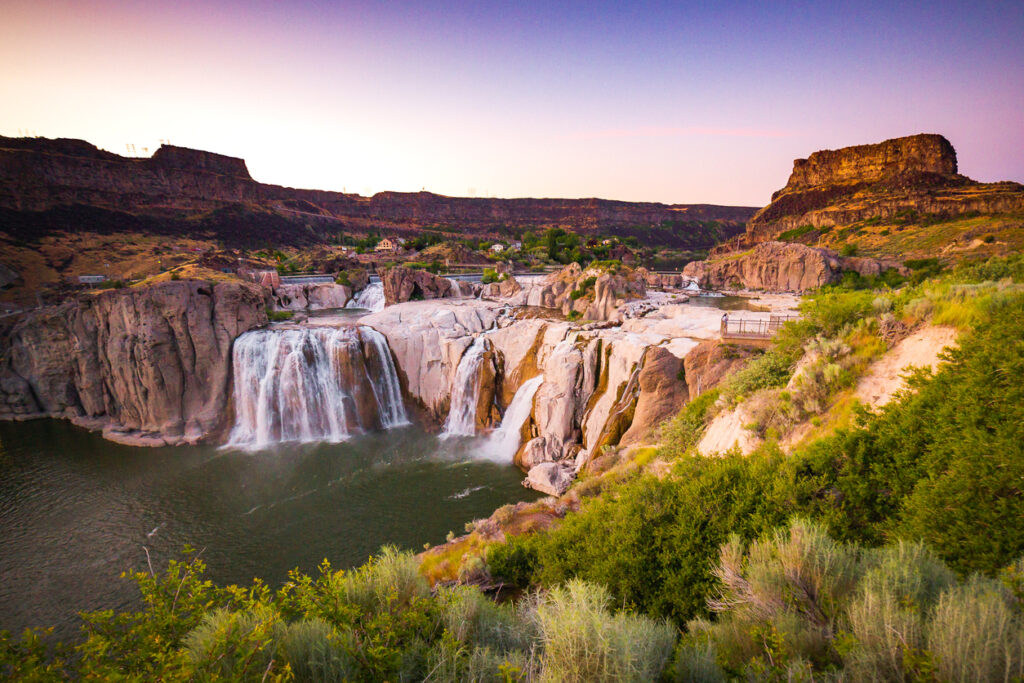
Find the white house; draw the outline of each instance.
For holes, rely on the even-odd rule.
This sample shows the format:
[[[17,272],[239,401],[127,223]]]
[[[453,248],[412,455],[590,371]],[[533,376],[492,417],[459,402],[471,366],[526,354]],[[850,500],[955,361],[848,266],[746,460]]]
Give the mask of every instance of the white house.
[[[391,238],[384,238],[376,245],[375,250],[377,252],[392,252],[397,250],[400,246],[399,241]]]
[[[496,253],[501,253],[505,248],[501,243],[496,243],[490,246],[490,251]]]

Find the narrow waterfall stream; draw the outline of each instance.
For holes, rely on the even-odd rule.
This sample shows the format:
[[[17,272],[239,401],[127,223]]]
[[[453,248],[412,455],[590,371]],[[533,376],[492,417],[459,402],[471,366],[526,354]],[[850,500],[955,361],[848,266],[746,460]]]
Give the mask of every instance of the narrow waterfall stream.
[[[494,461],[511,463],[521,443],[521,432],[524,424],[531,415],[534,397],[544,378],[540,375],[529,380],[520,386],[506,410],[499,427],[490,434],[481,449],[484,456]]]
[[[384,309],[385,305],[385,300],[382,283],[369,283],[364,289],[359,292],[347,303],[345,307],[351,309],[366,309],[372,312],[376,312]]]
[[[479,380],[484,355],[488,342],[482,334],[476,338],[472,344],[464,353],[457,368],[452,388],[449,413],[440,435],[442,439],[456,436],[473,436],[476,432],[476,420],[480,389]]]
[[[233,353],[235,421],[228,446],[261,448],[280,441],[341,441],[356,433],[408,423],[396,371],[385,338],[378,332],[366,326],[334,328],[267,329],[249,332],[236,339]]]

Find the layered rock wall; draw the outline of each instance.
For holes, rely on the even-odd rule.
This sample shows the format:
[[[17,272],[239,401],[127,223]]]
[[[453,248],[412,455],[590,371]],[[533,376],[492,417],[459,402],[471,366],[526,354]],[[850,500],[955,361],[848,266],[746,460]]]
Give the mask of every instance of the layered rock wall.
[[[339,192],[296,189],[260,183],[250,177],[243,160],[212,153],[164,145],[150,158],[127,158],[101,150],[82,140],[0,137],[0,209],[37,213],[65,205],[84,205],[128,212],[138,221],[140,210],[151,211],[167,224],[167,208],[204,211],[233,203],[248,210],[255,206],[297,223],[295,240],[310,238],[306,225],[324,225],[330,236],[335,236],[339,220],[350,230],[385,229],[410,234],[422,227],[444,225],[486,232],[511,225],[533,228],[539,225],[559,225],[583,232],[614,229],[625,235],[635,226],[676,226],[652,232],[643,228],[635,233],[667,245],[706,249],[726,237],[740,233],[755,208],[706,205],[673,205],[593,199],[512,199],[447,197],[426,192],[411,193],[383,192],[367,197]],[[37,231],[52,229],[53,216],[38,219]],[[238,230],[225,231],[224,239],[239,240]],[[250,230],[260,229],[251,221]],[[33,224],[30,216],[21,220]]]
[[[111,290],[31,313],[9,331],[4,340],[3,366],[0,370],[0,416],[9,418],[45,415],[83,419],[93,426],[104,426],[105,436],[155,444],[196,442],[210,437],[226,425],[231,374],[231,346],[237,335],[267,322],[265,289],[241,282],[169,281],[147,287]]]
[[[771,203],[756,213],[747,224],[746,234],[735,239],[732,248],[747,248],[755,243],[775,239],[781,233],[808,225],[819,228],[850,224],[870,219],[891,219],[901,212],[954,216],[970,213],[1004,213],[1024,210],[1024,187],[1014,183],[980,184],[958,174],[956,151],[942,135],[920,134],[872,144],[815,152],[806,159],[796,159],[787,185],[773,194]]]
[[[885,181],[910,174],[934,174],[944,176],[951,176],[957,174],[957,161],[955,149],[944,136],[933,134],[920,134],[911,136],[887,140],[880,143],[848,147],[837,150],[824,150],[813,153],[806,159],[795,159],[793,170],[785,188],[776,193],[773,199],[784,193],[816,186]]]

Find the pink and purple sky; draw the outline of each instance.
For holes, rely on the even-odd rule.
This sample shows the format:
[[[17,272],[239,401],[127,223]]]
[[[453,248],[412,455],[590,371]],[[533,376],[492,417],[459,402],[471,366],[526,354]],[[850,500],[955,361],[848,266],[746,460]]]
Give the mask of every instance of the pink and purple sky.
[[[957,148],[961,172],[980,181],[1024,179],[1024,2],[761,3],[721,2],[368,2],[233,0],[154,2],[118,0],[4,0],[0,29],[0,134],[82,138],[123,155],[129,142],[152,153],[161,141],[243,157],[257,180],[291,186],[361,192],[426,190],[450,195],[608,198],[668,202],[764,205],[788,177],[793,159],[813,152],[921,132],[943,133]]]

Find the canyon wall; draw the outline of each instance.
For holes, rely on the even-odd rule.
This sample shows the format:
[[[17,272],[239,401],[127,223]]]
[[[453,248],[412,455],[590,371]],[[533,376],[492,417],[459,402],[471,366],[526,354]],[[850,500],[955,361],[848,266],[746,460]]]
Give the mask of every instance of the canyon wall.
[[[0,382],[0,417],[21,418],[42,415],[73,418],[91,427],[102,427],[107,438],[154,445],[198,442],[218,434],[230,419],[228,398],[231,379],[231,350],[234,339],[245,331],[267,323],[265,289],[245,283],[182,280],[84,295],[62,305],[30,312],[4,334]]]
[[[163,232],[209,230],[231,246],[260,245],[271,236],[276,244],[305,244],[334,237],[339,229],[352,231],[383,230],[409,235],[423,228],[443,226],[485,233],[512,227],[561,226],[583,232],[609,231],[638,236],[642,241],[705,249],[743,230],[744,223],[756,209],[707,205],[674,205],[594,199],[513,199],[448,197],[426,192],[382,192],[369,197],[339,192],[296,189],[260,183],[252,179],[243,160],[202,151],[164,145],[150,158],[128,158],[100,150],[81,140],[0,137],[0,210],[9,231],[26,240],[51,230],[72,229],[108,232],[121,222],[133,230]],[[227,208],[255,215],[241,227],[233,213],[210,216],[209,211]],[[181,212],[203,219],[200,225],[181,220]],[[67,215],[67,206],[88,207]]]

